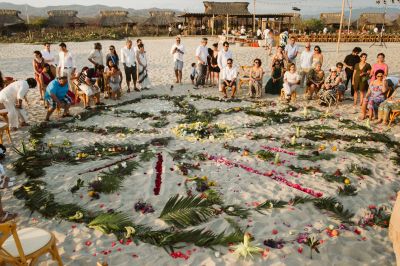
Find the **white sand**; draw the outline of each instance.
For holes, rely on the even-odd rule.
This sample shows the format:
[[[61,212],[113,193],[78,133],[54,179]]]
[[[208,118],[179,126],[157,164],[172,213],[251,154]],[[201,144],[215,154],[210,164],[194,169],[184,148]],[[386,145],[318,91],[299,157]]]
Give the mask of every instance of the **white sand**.
[[[96,261],[105,259],[101,252],[105,250],[113,251],[106,258],[111,265],[350,265],[394,265],[395,260],[386,230],[378,228],[361,229],[361,237],[349,231],[342,231],[338,238],[329,238],[324,231],[317,236],[325,241],[320,248],[321,254],[314,254],[314,259],[310,261],[307,247],[299,244],[286,244],[283,249],[271,249],[268,259],[257,258],[253,261],[239,261],[224,247],[216,247],[222,256],[217,258],[212,250],[191,246],[185,247],[182,251],[193,250],[189,260],[173,259],[161,248],[142,243],[126,246],[120,245],[112,235],[106,236],[81,224],[45,219],[36,213],[31,216],[23,203],[12,196],[12,190],[7,190],[2,193],[4,209],[19,213],[18,225],[22,227],[37,226],[54,232],[58,240],[58,247],[65,265],[94,265]],[[206,151],[210,154],[220,155],[243,163],[261,171],[274,169],[291,181],[324,193],[324,196],[336,196],[337,184],[327,182],[316,175],[302,175],[298,178],[289,175],[285,164],[277,167],[251,157],[243,157],[236,153],[230,153],[221,147],[224,140],[218,140],[194,143],[176,138],[166,149],[154,149],[163,153],[164,159],[161,191],[159,196],[153,196],[155,159],[144,164],[126,180],[120,192],[109,195],[101,195],[101,200],[89,201],[84,187],[74,196],[68,191],[77,179],[77,174],[85,170],[105,164],[110,160],[92,161],[74,166],[59,164],[46,168],[46,176],[42,178],[55,195],[57,200],[81,204],[92,210],[116,209],[130,213],[135,224],[144,224],[157,228],[165,227],[164,221],[157,219],[166,201],[176,193],[185,195],[184,178],[178,171],[169,170],[175,165],[167,151],[188,147],[191,151]],[[300,166],[319,165],[324,172],[332,173],[338,168],[344,171],[353,162],[373,170],[372,176],[361,181],[352,175],[348,176],[359,191],[356,197],[339,197],[344,206],[356,214],[355,222],[366,212],[368,205],[393,204],[392,198],[399,186],[396,167],[387,159],[391,156],[387,152],[377,155],[375,160],[343,152],[346,143],[321,141],[329,149],[335,145],[339,150],[331,161],[310,162],[297,160],[292,156],[281,153],[281,159]],[[238,168],[231,168],[208,161],[201,163],[201,171],[195,171],[196,175],[207,175],[210,180],[215,180],[218,184],[217,190],[221,192],[225,203],[243,206],[268,199],[287,200],[297,195],[302,196],[307,195],[263,176],[248,173]],[[256,243],[263,247],[262,242],[269,238],[291,240],[300,232],[322,230],[331,224],[336,225],[340,224],[310,204],[274,210],[265,216],[254,212],[248,220],[234,219],[254,235]],[[193,94],[218,95],[216,88],[194,91],[189,79],[190,64],[195,61],[193,55],[200,38],[182,38],[186,49],[184,75],[184,84],[170,89],[173,79],[172,59],[169,51],[174,39],[145,39],[144,41],[150,62],[149,73],[154,89],[139,93],[124,94],[121,101],[132,99],[143,94],[159,94],[182,95]],[[125,143],[142,143],[156,137],[174,136],[171,130],[182,116],[170,113],[167,117],[170,124],[159,130],[159,134],[137,134],[122,136],[103,136],[92,133],[69,133],[53,130],[44,140],[54,143],[61,143],[67,138],[77,147],[100,142]],[[19,78],[25,78],[32,75],[31,63],[33,50],[40,50],[41,46],[20,44],[0,44],[0,68],[4,75]],[[253,152],[259,150],[261,145],[280,147],[281,143],[269,140],[249,141],[247,134],[270,134],[288,139],[295,129],[289,123],[262,128],[234,130],[235,139],[228,141],[231,145],[250,148]],[[343,59],[354,46],[359,46],[370,55],[368,62],[373,63],[378,52],[386,52],[390,75],[399,75],[400,63],[398,44],[388,43],[388,49],[361,44],[342,44],[338,59]],[[76,125],[121,126],[132,128],[151,129],[151,119],[127,118],[123,113],[119,117],[111,113],[95,117]],[[269,75],[268,59],[264,49],[233,46],[235,65],[250,64],[255,57],[260,58]],[[158,114],[162,111],[174,111],[175,107],[168,101],[152,99],[124,106],[118,109]],[[261,118],[240,113],[220,116],[213,122],[236,127],[249,123],[260,122]],[[252,106],[251,102],[223,103],[203,99],[199,100],[189,99],[200,110],[215,108],[226,109],[239,106]],[[81,43],[68,43],[68,48],[75,53],[79,69],[87,64],[87,57],[93,42]],[[39,104],[37,91],[29,95],[30,104],[29,112],[33,121],[42,121],[46,112]],[[336,63],[336,46],[332,44],[320,44],[325,57],[324,70]],[[334,110],[334,114],[339,114],[346,118],[355,119],[359,110],[353,110],[351,101],[347,101]],[[134,212],[133,206],[141,198],[155,206],[156,213],[144,215]],[[221,217],[200,226],[219,233],[229,226]],[[13,134],[14,144],[27,139],[28,134],[25,129]],[[9,168],[16,156],[11,150],[5,164],[11,177],[14,173]],[[101,41],[105,49],[112,43],[118,49],[123,46],[123,41]],[[50,258],[43,256],[40,265],[54,265]],[[296,104],[301,109],[292,115],[300,116],[304,101],[300,98]],[[395,127],[388,133],[400,137],[399,125]],[[282,105],[275,107],[260,107],[260,111],[281,109]],[[85,180],[92,180],[97,174],[86,174],[81,177]],[[386,150],[382,144],[370,143],[379,149]],[[81,112],[82,107],[73,107],[72,112]],[[342,130],[355,135],[364,132]],[[18,185],[27,180],[20,175]],[[297,253],[297,248],[303,246],[303,254]],[[334,121],[320,121],[327,124],[336,125]],[[267,95],[264,99],[279,101]],[[318,124],[317,120],[303,124]],[[274,229],[279,230],[277,235],[271,234]],[[85,245],[86,240],[93,243],[89,246]],[[376,131],[383,130],[379,126]],[[106,100],[110,104],[115,102]]]

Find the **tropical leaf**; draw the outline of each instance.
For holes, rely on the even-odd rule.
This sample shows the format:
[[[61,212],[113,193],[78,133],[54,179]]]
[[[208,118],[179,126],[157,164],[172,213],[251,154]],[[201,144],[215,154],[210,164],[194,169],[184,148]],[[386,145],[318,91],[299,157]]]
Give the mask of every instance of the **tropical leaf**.
[[[125,227],[130,226],[134,226],[130,219],[129,215],[121,212],[116,212],[114,213],[104,213],[99,215],[91,221],[88,225],[89,228],[95,229],[100,231],[104,233],[104,234],[115,233],[120,233],[125,231]]]
[[[178,195],[173,196],[175,197],[170,198],[164,207],[161,213],[159,218],[171,225],[173,225],[179,228],[183,228],[200,224],[207,221],[212,216],[216,215],[216,211],[211,206],[210,202],[199,197],[187,196],[189,197],[182,197]]]
[[[289,203],[284,201],[278,200],[267,200],[265,201],[254,208],[254,210],[262,214],[265,214],[261,211],[264,210],[269,210],[275,208],[283,208]]]
[[[238,205],[228,205],[226,206],[222,206],[222,210],[228,215],[233,216],[237,216],[243,219],[247,218],[250,214],[250,210],[246,208],[244,208]]]
[[[261,150],[260,150],[256,152],[256,156],[260,159],[266,161],[273,160],[275,158],[275,154],[269,151]]]
[[[338,195],[343,196],[353,196],[357,195],[357,188],[351,185],[344,185],[344,187],[339,187],[338,190]]]
[[[348,148],[347,147],[346,151],[352,153],[362,155],[366,157],[372,158],[376,155],[375,154],[383,153],[378,149],[374,148],[367,148],[355,146],[352,146]]]
[[[363,167],[358,165],[359,164],[354,164],[352,163],[347,169],[349,172],[354,174],[358,176],[368,175],[366,176],[368,176],[372,174],[372,171],[368,168]]]
[[[304,204],[309,202],[313,202],[317,199],[313,198],[309,197],[310,196],[303,197],[299,196],[295,196],[294,198],[289,201],[290,204],[294,206],[295,205]]]
[[[321,153],[317,155],[310,155],[302,154],[298,156],[298,159],[301,160],[308,160],[314,162],[316,162],[322,160],[330,160],[334,158],[335,156],[334,154],[326,153]]]
[[[344,206],[333,197],[327,197],[325,198],[315,199],[314,202],[314,206],[320,209],[323,209],[328,211],[331,212],[333,217],[339,220],[344,223],[353,224],[351,220],[354,216],[355,215],[348,210],[344,209]]]

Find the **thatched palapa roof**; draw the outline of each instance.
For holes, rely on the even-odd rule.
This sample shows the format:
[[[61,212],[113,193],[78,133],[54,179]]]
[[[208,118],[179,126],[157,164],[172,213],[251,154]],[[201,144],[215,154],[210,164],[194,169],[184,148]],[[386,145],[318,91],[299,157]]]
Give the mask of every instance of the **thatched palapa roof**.
[[[107,10],[103,11],[100,11],[100,18],[98,23],[100,26],[107,27],[113,27],[117,26],[132,25],[136,23],[130,18],[128,16],[129,13],[127,11],[115,10]]]
[[[331,25],[340,24],[341,17],[341,13],[321,13],[320,16],[320,20],[326,25]],[[346,18],[344,18],[344,21],[346,21]]]
[[[24,25],[25,23],[25,21],[19,17],[19,14],[21,14],[21,12],[17,10],[1,9],[0,10],[0,28],[3,28],[18,25]]]
[[[49,17],[48,21],[48,25],[51,26],[56,27],[77,26],[84,25],[85,23],[83,20],[78,17],[77,16],[78,12],[74,10],[52,10],[48,12]]]
[[[175,16],[175,12],[169,11],[150,11],[150,18],[143,22],[143,25],[152,26],[167,26],[179,22],[178,18]]]
[[[204,1],[205,10],[205,14],[218,15],[251,15],[251,14],[248,10],[249,3],[247,2],[216,2]]]
[[[359,24],[362,25],[381,25],[385,24],[385,26],[392,26],[393,24],[394,23],[387,18],[385,18],[385,13],[362,13],[360,16],[359,20]]]

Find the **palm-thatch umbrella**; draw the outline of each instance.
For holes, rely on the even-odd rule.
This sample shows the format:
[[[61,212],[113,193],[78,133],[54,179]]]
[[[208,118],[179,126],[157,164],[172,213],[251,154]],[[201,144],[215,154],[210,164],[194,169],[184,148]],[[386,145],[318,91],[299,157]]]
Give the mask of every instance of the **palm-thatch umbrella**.
[[[21,12],[17,10],[1,9],[0,10],[0,28],[2,31],[7,29],[21,27],[25,27],[25,21],[19,17],[19,14],[21,14]]]
[[[98,22],[99,25],[103,27],[109,27],[128,26],[132,26],[136,23],[132,19],[128,17],[128,13],[127,11],[119,10],[103,10],[105,11],[100,11],[100,18]]]
[[[82,26],[86,24],[81,18],[77,17],[78,12],[74,10],[52,10],[48,12],[49,17],[48,21],[48,25],[52,27],[69,27]]]
[[[157,36],[159,33],[159,27],[167,27],[170,25],[175,24],[179,21],[177,17],[175,16],[175,12],[169,11],[151,11],[149,12],[150,16],[147,20],[142,23],[143,26],[156,26],[157,28]]]

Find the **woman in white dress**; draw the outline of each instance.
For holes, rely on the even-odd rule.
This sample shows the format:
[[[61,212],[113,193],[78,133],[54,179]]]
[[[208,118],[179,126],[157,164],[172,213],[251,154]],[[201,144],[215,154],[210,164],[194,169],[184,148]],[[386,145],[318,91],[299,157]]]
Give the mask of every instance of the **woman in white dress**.
[[[300,82],[300,77],[297,72],[295,64],[291,63],[290,65],[289,63],[289,71],[286,71],[284,75],[284,79],[283,90],[285,94],[286,100],[289,102],[291,98],[291,94],[296,91],[296,90],[299,86]]]
[[[148,62],[145,50],[144,49],[144,45],[139,43],[138,47],[138,51],[136,57],[137,61],[138,81],[138,87],[139,89],[143,89],[150,88],[151,84],[148,75]]]

